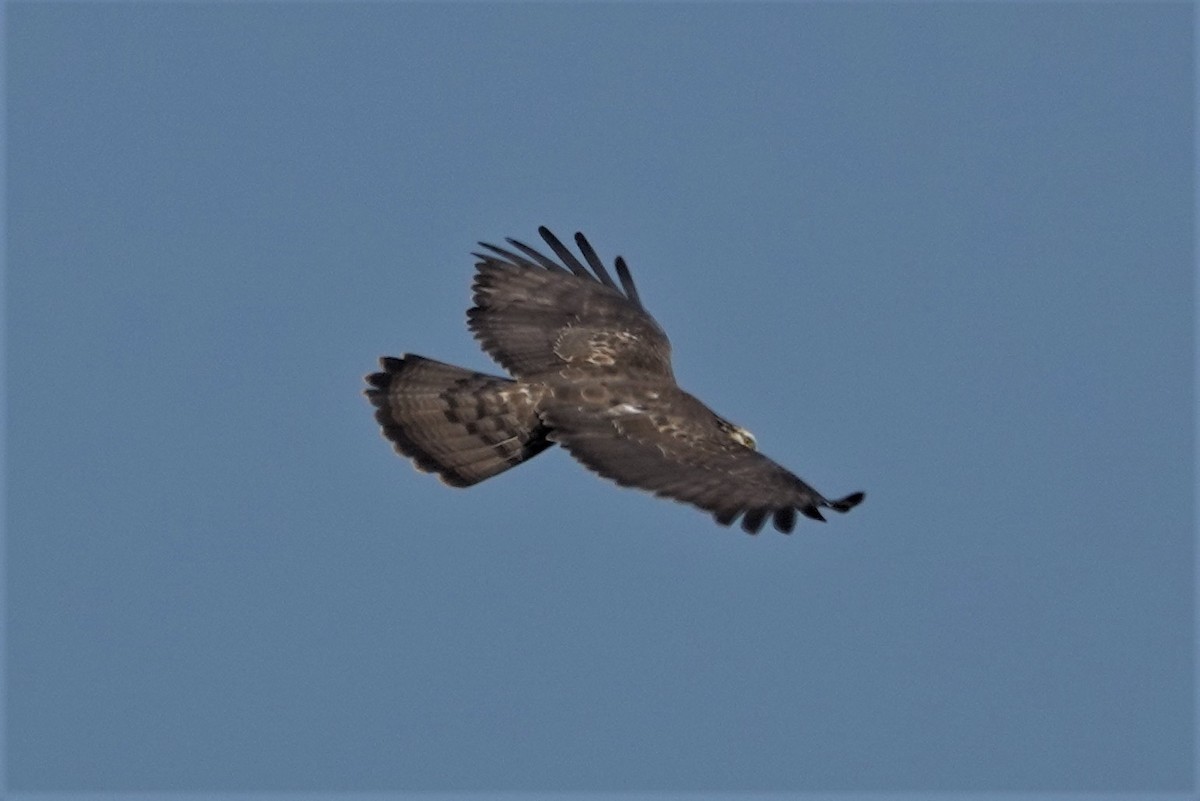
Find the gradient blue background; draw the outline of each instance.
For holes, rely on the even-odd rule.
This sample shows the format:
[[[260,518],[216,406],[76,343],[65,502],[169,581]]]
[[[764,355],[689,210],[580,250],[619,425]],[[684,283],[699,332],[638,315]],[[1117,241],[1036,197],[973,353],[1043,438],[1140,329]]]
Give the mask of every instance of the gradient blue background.
[[[1189,4],[753,5],[200,5],[16,3],[7,5],[7,782],[12,791],[709,791],[1184,792],[1193,786],[1194,473],[1193,10]],[[584,229],[604,257],[626,256],[650,308],[674,340],[680,383],[758,436],[762,448],[830,495],[866,489],[863,507],[788,537],[721,529],[699,512],[605,484],[556,451],[469,491],[448,490],[390,453],[359,390],[378,356],[409,351],[492,371],[464,327],[475,240],[532,239],[543,222],[566,236]]]

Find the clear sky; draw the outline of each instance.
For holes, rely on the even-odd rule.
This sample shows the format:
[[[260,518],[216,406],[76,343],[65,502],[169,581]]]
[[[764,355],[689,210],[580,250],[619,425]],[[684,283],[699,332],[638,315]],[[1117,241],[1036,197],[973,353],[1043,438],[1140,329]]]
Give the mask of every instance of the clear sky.
[[[15,792],[449,791],[892,792],[1184,792],[1193,786],[1194,432],[1193,7],[1188,4],[120,4],[14,3],[6,6],[7,784]],[[535,239],[537,225],[587,233],[603,257],[626,256],[647,305],[671,337],[682,386],[757,435],[761,448],[830,496],[865,489],[865,505],[824,525],[803,521],[793,536],[722,529],[701,512],[599,481],[558,450],[469,490],[448,489],[392,454],[360,392],[379,355],[409,352],[494,371],[464,327],[476,240]]]

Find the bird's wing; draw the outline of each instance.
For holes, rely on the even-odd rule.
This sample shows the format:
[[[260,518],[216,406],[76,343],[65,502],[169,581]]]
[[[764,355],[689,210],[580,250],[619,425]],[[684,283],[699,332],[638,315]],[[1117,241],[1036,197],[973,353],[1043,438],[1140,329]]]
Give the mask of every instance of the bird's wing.
[[[614,281],[582,233],[574,237],[587,267],[544,226],[538,231],[558,258],[557,262],[521,242],[508,238],[511,249],[480,243],[487,253],[478,253],[477,273],[473,285],[475,306],[468,311],[469,326],[485,351],[517,378],[528,379],[567,368],[605,372],[637,371],[673,380],[670,362],[670,346],[665,333],[642,305],[625,261],[618,256],[614,264],[620,284]]]
[[[845,513],[865,497],[859,492],[831,501],[782,466],[732,438],[722,420],[689,395],[666,385],[650,392],[644,390],[604,397],[594,384],[589,387],[556,387],[551,398],[542,400],[541,416],[551,430],[548,437],[565,447],[583,465],[620,485],[634,487],[693,505],[711,513],[720,524],[729,525],[741,516],[743,530],[756,534],[769,518],[779,531],[790,532],[794,526],[797,512],[822,521],[821,507]]]

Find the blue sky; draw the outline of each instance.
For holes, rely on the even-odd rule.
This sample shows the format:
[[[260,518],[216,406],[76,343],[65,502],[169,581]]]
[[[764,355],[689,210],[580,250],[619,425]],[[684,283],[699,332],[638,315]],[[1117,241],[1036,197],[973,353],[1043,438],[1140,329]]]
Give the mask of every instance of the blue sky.
[[[14,792],[724,792],[1165,793],[1194,786],[1194,10],[1187,4],[358,5],[17,3],[6,6],[7,787]],[[378,355],[411,352],[494,372],[464,327],[476,240],[534,239],[537,225],[587,234],[604,258],[627,257],[647,305],[672,338],[680,384],[757,435],[761,448],[830,496],[866,489],[864,506],[790,536],[722,529],[700,512],[601,482],[556,450],[468,491],[447,489],[391,454],[359,392]]]

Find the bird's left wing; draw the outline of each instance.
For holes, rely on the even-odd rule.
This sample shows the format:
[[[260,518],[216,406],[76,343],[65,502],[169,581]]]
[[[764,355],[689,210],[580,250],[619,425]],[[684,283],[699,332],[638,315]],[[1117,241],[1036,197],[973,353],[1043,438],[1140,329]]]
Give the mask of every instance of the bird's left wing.
[[[741,516],[743,530],[756,534],[769,518],[782,533],[793,530],[797,511],[813,519],[822,521],[821,507],[844,513],[860,503],[864,496],[861,492],[831,501],[783,467],[755,450],[737,442],[720,425],[720,419],[684,392],[668,399],[665,388],[658,398],[668,403],[625,401],[611,403],[603,410],[573,402],[551,401],[543,405],[542,417],[551,429],[550,438],[560,444],[584,466],[623,486],[635,487],[690,504],[712,513],[717,522],[728,526]]]

